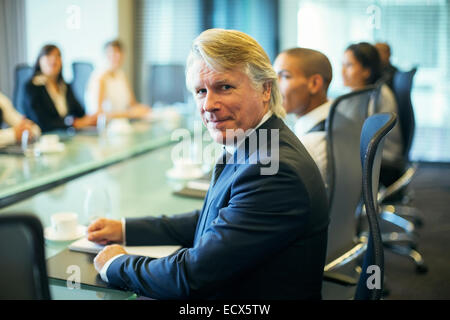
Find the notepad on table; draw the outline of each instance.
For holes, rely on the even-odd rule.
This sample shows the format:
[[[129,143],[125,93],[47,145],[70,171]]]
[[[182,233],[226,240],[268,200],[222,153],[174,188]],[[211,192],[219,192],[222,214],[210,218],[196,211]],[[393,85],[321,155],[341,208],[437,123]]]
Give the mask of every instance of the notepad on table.
[[[156,258],[161,258],[169,255],[181,248],[181,246],[169,245],[165,245],[163,246],[125,246],[124,249],[128,254],[146,256]],[[76,241],[69,245],[69,250],[75,251],[95,254],[101,251],[105,247],[95,243],[88,240],[84,237]]]

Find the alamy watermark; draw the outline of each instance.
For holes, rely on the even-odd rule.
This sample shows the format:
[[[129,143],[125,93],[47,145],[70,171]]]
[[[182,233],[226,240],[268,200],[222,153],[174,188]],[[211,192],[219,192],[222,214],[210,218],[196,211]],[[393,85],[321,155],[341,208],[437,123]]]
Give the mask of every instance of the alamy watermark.
[[[66,8],[66,12],[68,16],[66,20],[66,27],[70,30],[80,30],[81,28],[81,10],[80,6],[76,5],[71,5]]]
[[[368,28],[372,30],[374,29],[379,30],[381,27],[381,8],[378,6],[373,4],[369,6],[368,6],[366,10],[366,12],[369,16],[367,20],[367,24]]]
[[[246,130],[240,129],[226,129],[223,141],[223,146],[231,146],[234,153],[227,156],[229,157],[221,157],[224,151],[217,147],[217,143],[212,141],[211,137],[207,131],[203,132],[201,122],[196,122],[194,125],[193,135],[188,129],[175,129],[170,138],[174,141],[182,140],[172,148],[171,159],[174,164],[186,162],[197,165],[216,163],[221,164],[256,164],[260,165],[260,171],[261,175],[273,175],[277,173],[279,169],[279,129],[250,129]]]
[[[371,275],[367,278],[366,283],[366,285],[369,290],[380,289],[381,289],[381,270],[379,266],[377,265],[371,265],[367,267],[366,273]]]
[[[79,266],[77,265],[71,265],[67,267],[66,272],[69,275],[66,281],[66,285],[69,290],[78,289],[80,289],[81,283],[81,270]]]

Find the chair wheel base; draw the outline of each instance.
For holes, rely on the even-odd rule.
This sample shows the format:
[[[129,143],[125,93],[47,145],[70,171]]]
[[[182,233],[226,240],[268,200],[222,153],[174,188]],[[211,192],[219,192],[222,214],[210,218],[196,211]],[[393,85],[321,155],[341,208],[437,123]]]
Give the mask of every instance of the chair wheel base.
[[[425,265],[420,265],[416,266],[416,272],[420,274],[426,274],[428,271],[428,267]]]

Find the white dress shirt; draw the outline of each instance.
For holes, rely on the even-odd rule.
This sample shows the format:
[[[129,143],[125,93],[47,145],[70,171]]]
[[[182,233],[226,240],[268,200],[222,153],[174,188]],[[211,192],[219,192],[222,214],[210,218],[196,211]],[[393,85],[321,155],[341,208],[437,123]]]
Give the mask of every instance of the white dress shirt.
[[[294,129],[295,133],[307,150],[315,162],[319,169],[323,179],[324,183],[326,183],[327,170],[327,155],[326,132],[322,131],[308,132],[318,124],[326,119],[328,116],[332,102],[330,99],[328,101],[302,116],[296,121]]]
[[[0,132],[0,148],[7,145],[16,143],[15,133],[13,127],[17,125],[21,122],[24,117],[18,112],[15,109],[11,102],[7,97],[0,93],[0,108],[2,112],[3,117],[3,121],[8,124],[11,128],[1,129]],[[40,129],[37,125],[33,125],[32,130],[33,135],[37,137],[41,133]]]

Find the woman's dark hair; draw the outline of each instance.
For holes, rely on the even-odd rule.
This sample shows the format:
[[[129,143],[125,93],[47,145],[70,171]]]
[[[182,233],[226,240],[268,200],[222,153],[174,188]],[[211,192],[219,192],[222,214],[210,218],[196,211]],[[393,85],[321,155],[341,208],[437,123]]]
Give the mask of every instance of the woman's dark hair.
[[[121,41],[116,39],[117,40],[108,41],[104,46],[104,50],[105,50],[110,47],[113,47],[119,49],[121,51],[125,50],[124,49],[124,47]]]
[[[366,42],[361,42],[359,43],[350,45],[346,50],[350,50],[353,54],[356,60],[361,63],[362,66],[370,70],[370,75],[368,79],[366,84],[373,84],[378,81],[381,76],[381,63],[378,51],[374,46]]]
[[[58,50],[61,55],[61,52],[59,48],[55,45],[51,44],[47,44],[42,47],[35,62],[33,70],[33,77],[37,75],[43,74],[42,73],[39,62],[41,58],[41,57],[45,56],[49,54],[54,50]],[[57,80],[59,82],[64,82],[64,80],[62,74],[62,66],[61,69],[58,75]]]

